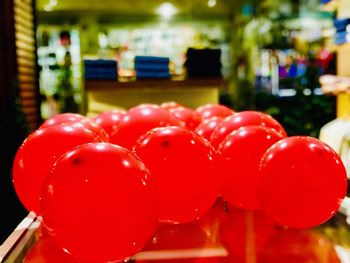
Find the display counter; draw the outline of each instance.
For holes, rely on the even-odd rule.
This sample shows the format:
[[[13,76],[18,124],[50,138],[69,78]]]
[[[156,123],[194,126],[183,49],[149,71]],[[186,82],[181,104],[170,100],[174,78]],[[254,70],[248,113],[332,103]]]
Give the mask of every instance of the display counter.
[[[159,104],[166,101],[175,101],[187,107],[194,108],[209,103],[219,103],[219,93],[225,82],[220,78],[197,78],[193,79],[178,80],[160,79],[155,79],[128,81],[106,80],[85,80],[85,90],[87,95],[88,109],[89,114],[97,113],[112,108],[121,108],[126,109],[145,102]]]
[[[278,226],[260,211],[247,211],[236,209],[228,211],[218,202],[208,214],[198,221],[192,223],[180,225],[164,225],[160,226],[153,237],[144,249],[124,262],[152,263],[161,262],[182,262],[229,263],[238,262],[255,263],[259,262],[270,263],[280,263],[284,262],[303,263],[309,262],[320,263],[338,263],[349,262],[349,229],[343,209],[330,220],[321,226],[311,229],[294,229]],[[77,262],[58,248],[43,230],[41,219],[30,213],[0,248],[0,262],[23,262],[27,263],[50,262]],[[93,236],[90,242],[94,242]]]

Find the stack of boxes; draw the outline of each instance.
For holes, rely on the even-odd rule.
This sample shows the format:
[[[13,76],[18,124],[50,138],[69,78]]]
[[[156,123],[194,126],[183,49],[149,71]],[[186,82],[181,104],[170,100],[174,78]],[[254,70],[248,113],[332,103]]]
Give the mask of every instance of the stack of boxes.
[[[84,75],[86,80],[101,80],[114,79],[116,80],[118,75],[117,72],[117,62],[114,60],[99,59],[95,60],[91,59],[85,59],[84,62]]]
[[[134,62],[135,66],[136,78],[139,79],[159,79],[170,78],[170,74],[169,65],[170,59],[167,57],[145,56],[135,56]]]
[[[335,39],[335,43],[338,45],[344,44],[350,42],[350,18],[342,18],[340,19],[335,19],[334,21],[334,25],[336,29]]]
[[[208,49],[210,48],[203,49],[199,49],[189,48],[186,55],[187,58],[185,63],[185,67],[187,71],[187,75],[189,78],[196,77],[222,77],[221,49]]]

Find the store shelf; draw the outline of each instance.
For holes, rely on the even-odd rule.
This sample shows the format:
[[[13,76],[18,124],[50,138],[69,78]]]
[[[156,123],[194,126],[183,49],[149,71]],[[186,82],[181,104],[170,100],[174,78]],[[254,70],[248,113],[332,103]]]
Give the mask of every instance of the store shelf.
[[[195,108],[208,103],[219,103],[219,94],[221,89],[225,83],[223,79],[213,78],[196,78],[183,80],[156,79],[129,81],[125,82],[114,80],[85,80],[85,90],[87,94],[88,102],[88,115],[93,115],[101,112],[101,107],[97,105],[103,105],[104,110],[119,108],[126,109],[145,102],[157,104],[168,101],[175,101],[183,105],[191,108]]]
[[[128,81],[106,80],[85,80],[85,90],[102,90],[125,89],[155,89],[159,88],[164,89],[174,88],[179,89],[194,87],[203,88],[219,88],[224,84],[224,80],[220,78],[192,78],[194,79],[179,80],[161,79],[157,80],[157,79],[144,80]]]

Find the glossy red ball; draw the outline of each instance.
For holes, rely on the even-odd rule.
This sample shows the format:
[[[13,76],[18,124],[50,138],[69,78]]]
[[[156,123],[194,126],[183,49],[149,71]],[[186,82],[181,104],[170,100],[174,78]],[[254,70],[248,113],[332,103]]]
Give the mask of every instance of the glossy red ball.
[[[40,210],[39,199],[42,186],[49,172],[57,159],[63,154],[79,145],[92,142],[101,142],[100,138],[89,130],[79,127],[75,127],[67,125],[54,125],[49,127],[37,130],[28,136],[17,151],[13,165],[13,169],[12,174],[14,187],[19,198],[28,211],[33,211],[38,214],[40,214]]]
[[[281,140],[268,149],[264,155],[261,162],[260,169],[261,176],[258,191],[260,202],[263,209],[273,218],[282,225],[299,228],[305,228],[317,226],[323,223],[332,217],[338,210],[347,192],[347,178],[344,166],[340,158],[329,146],[317,139],[309,137],[299,136],[294,136]]]
[[[59,114],[52,117],[45,121],[39,128],[40,129],[45,128],[56,125],[64,125],[68,124],[75,127],[80,127],[85,128],[91,131],[101,138],[104,142],[108,142],[109,140],[109,136],[105,130],[94,122],[93,120],[84,116],[79,114],[69,113],[62,113],[64,114]]]
[[[168,101],[161,103],[160,106],[161,107],[167,110],[174,109],[172,108],[184,107],[184,106],[174,101]]]
[[[125,114],[126,112],[119,110],[112,110],[110,111],[106,111],[101,113],[97,116],[94,119],[95,123],[104,129],[107,133],[110,136],[113,130],[117,129],[122,118]]]
[[[234,115],[227,117],[217,126],[212,134],[210,141],[214,148],[218,148],[220,144],[226,137],[228,135],[233,131],[239,128],[246,126],[261,126],[274,129],[278,132],[283,136],[286,137],[287,135],[283,127],[273,118],[269,115],[262,112],[252,111],[243,111],[234,114]]]
[[[219,179],[217,174],[216,159],[216,153],[207,140],[195,133],[186,129],[177,127],[166,127],[164,128],[154,129],[144,136],[135,147],[135,152],[143,161],[150,171],[155,180],[157,187],[159,207],[159,221],[167,223],[185,223],[196,220],[205,214],[215,202],[217,198],[219,189]]]
[[[218,104],[210,103],[211,104],[206,104],[201,106],[196,109],[197,112],[201,115],[202,119],[208,119],[214,117],[223,117],[223,118],[231,115],[234,114],[234,110],[231,109],[226,106]]]
[[[201,123],[195,130],[196,133],[200,135],[204,138],[210,141],[211,136],[216,127],[223,119],[222,117],[212,117],[201,122]]]
[[[124,147],[130,149],[136,144],[138,139],[147,132],[153,128],[169,126],[181,126],[184,124],[177,119],[171,114],[166,110],[156,105],[150,104],[144,104],[132,108],[128,110],[121,120],[118,128],[111,132],[110,142]]]
[[[67,125],[75,127],[81,127],[87,129],[91,131],[95,134],[104,142],[109,142],[110,138],[106,131],[92,120],[88,119],[84,119],[82,120],[66,122],[65,122],[59,125]]]
[[[195,130],[201,122],[202,120],[200,114],[196,112],[196,111],[189,108],[183,107],[178,107],[169,110],[171,114],[184,123],[185,123],[186,128],[190,130]]]
[[[89,262],[108,262],[122,260],[133,255],[142,249],[154,233],[157,223],[157,205],[154,185],[147,169],[139,158],[127,149],[108,143],[90,143],[78,147],[62,156],[51,171],[43,187],[41,204],[43,221],[46,228],[59,245],[76,258]]]
[[[260,207],[257,192],[257,186],[259,178],[259,166],[261,158],[269,147],[284,137],[281,134],[274,130],[260,126],[246,126],[234,131],[225,138],[219,149],[221,153],[220,158],[220,169],[219,169],[222,181],[221,195],[230,205],[245,209],[259,209]]]
[[[58,114],[47,119],[40,127],[40,128],[44,128],[50,126],[67,122],[73,121],[77,121],[81,120],[88,119],[88,118],[80,114],[72,113],[60,113],[62,114]]]

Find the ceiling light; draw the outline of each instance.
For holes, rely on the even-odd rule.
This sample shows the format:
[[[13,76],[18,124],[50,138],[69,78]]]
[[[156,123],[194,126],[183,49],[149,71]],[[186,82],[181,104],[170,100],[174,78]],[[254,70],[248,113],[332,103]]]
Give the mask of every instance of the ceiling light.
[[[55,7],[57,4],[57,0],[51,0],[44,6],[44,10],[48,12],[51,11],[52,11],[53,7]]]
[[[168,19],[175,15],[178,11],[177,8],[171,3],[167,2],[162,4],[157,8],[157,13],[165,19]]]
[[[53,7],[49,4],[47,4],[44,6],[44,10],[48,12],[51,11],[52,11]]]
[[[216,6],[217,2],[216,0],[208,0],[208,7],[212,8]]]

